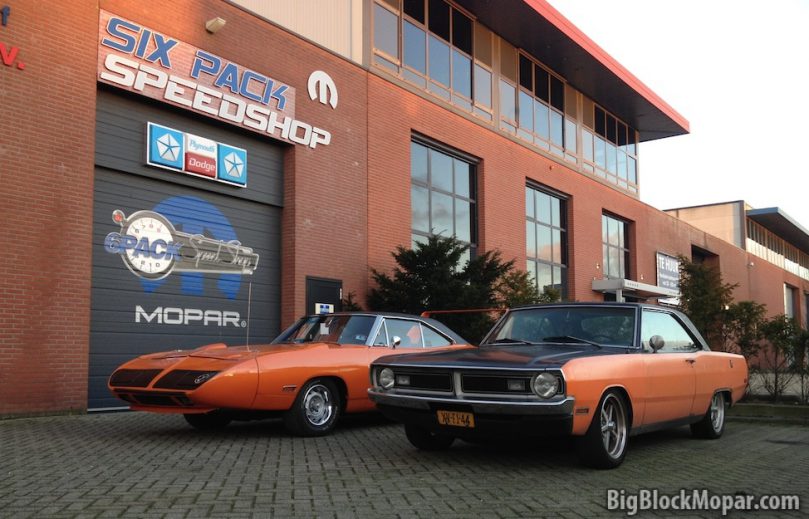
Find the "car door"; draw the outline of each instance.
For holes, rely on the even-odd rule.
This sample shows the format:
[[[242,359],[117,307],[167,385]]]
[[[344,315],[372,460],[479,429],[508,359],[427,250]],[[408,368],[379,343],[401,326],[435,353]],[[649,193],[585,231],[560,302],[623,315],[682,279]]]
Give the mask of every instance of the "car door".
[[[690,416],[696,389],[696,369],[697,355],[700,350],[699,344],[673,314],[664,310],[644,309],[642,313],[641,330],[641,337],[646,375],[646,402],[643,425],[672,421]],[[663,342],[663,346],[656,350],[651,346],[653,336],[659,336]]]

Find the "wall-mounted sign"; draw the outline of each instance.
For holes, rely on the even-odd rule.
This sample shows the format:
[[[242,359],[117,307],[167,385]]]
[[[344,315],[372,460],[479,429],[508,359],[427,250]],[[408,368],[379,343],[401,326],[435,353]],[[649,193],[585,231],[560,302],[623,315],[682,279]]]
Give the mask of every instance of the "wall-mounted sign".
[[[230,274],[252,274],[256,268],[259,257],[251,248],[242,246],[240,242],[233,240],[227,242],[207,237],[201,234],[193,234],[177,231],[170,221],[163,215],[154,211],[144,210],[138,211],[127,217],[122,210],[114,210],[112,216],[113,221],[120,226],[120,232],[111,232],[105,237],[104,247],[108,253],[120,255],[124,263],[131,272],[139,277],[149,280],[161,280],[173,272],[184,272]]]
[[[330,132],[295,119],[295,89],[264,74],[254,71],[198,48],[102,10],[100,14],[98,77],[99,81],[266,135],[289,142],[314,148],[319,145],[328,145],[331,140]]]
[[[656,256],[657,286],[664,288],[675,290],[679,290],[679,269],[680,263],[677,258],[657,251]],[[659,299],[660,303],[675,305],[679,304],[679,298]]]
[[[315,303],[315,314],[328,314],[334,312],[334,304],[319,303]]]
[[[247,153],[244,149],[217,142],[213,140],[149,122],[147,126],[147,164],[154,166],[203,177],[241,187],[247,187]]]
[[[15,67],[20,70],[25,70],[25,63],[19,59],[19,48],[0,41],[0,59],[3,65],[9,67]],[[3,6],[0,10],[0,22],[4,28],[8,24],[11,10],[9,6]]]

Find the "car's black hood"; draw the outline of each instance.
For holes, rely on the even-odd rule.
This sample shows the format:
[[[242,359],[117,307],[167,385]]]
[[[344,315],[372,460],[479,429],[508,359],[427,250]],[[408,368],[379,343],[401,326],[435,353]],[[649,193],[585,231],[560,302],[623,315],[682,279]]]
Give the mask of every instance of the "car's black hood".
[[[535,368],[559,368],[572,359],[583,357],[625,353],[627,349],[606,347],[600,349],[591,345],[572,343],[561,344],[551,343],[544,343],[535,345],[507,345],[483,346],[476,348],[451,351],[440,351],[423,353],[392,355],[382,357],[373,364],[390,364],[414,366],[435,367],[504,369]]]

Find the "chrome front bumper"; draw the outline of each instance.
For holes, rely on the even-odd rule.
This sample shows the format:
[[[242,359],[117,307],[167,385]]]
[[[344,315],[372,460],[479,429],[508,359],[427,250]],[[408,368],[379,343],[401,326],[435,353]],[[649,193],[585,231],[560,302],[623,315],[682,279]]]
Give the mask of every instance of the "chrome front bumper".
[[[379,391],[372,388],[367,391],[370,398],[375,404],[418,410],[429,411],[437,404],[469,407],[476,414],[522,415],[541,416],[572,416],[573,412],[575,399],[571,396],[545,401],[509,401],[495,400],[447,398],[406,394],[401,394],[385,391]]]

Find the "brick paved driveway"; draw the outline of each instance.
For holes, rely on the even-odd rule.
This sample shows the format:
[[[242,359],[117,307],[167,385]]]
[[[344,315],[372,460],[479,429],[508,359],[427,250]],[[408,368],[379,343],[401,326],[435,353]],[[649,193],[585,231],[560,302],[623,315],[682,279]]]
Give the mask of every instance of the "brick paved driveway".
[[[687,428],[633,438],[625,464],[612,472],[580,468],[567,440],[536,446],[528,444],[500,448],[457,443],[449,452],[421,453],[410,446],[399,427],[376,415],[348,418],[332,437],[304,439],[288,436],[277,421],[232,424],[225,432],[203,433],[190,429],[180,417],[133,413],[116,413],[0,421],[0,517],[445,517],[620,517],[624,514],[606,511],[606,489],[657,488],[666,493],[685,488],[705,487],[717,492],[800,493],[804,509],[809,509],[809,427],[731,421],[721,441],[691,440]],[[718,517],[718,513],[700,512],[693,516]]]

